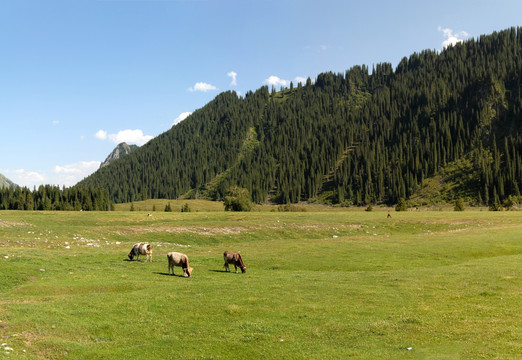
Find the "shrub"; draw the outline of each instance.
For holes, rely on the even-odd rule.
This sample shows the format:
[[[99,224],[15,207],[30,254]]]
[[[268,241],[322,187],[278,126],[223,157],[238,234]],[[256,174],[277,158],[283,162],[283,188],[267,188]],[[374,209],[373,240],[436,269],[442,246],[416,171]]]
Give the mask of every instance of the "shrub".
[[[277,207],[277,211],[282,212],[306,212],[306,208],[303,207],[298,205],[288,204],[284,204],[286,205],[280,205]]]
[[[369,204],[365,211],[369,212],[373,211],[373,208],[371,204]]]
[[[191,209],[188,203],[185,203],[181,209],[181,212],[191,212]]]
[[[172,208],[170,203],[168,203],[165,207],[165,212],[172,212]]]
[[[454,211],[464,211],[464,203],[462,199],[463,198],[458,198],[460,199],[456,200],[454,208]]]
[[[250,195],[247,189],[234,186],[227,190],[225,196],[224,201],[225,211],[250,211],[252,208],[252,204],[250,200]]]
[[[503,203],[503,207],[507,209],[507,210],[511,210],[519,208],[519,206],[522,201],[522,196],[510,195],[509,194],[508,198],[504,199]]]
[[[400,198],[395,208],[396,211],[407,211],[407,207],[406,202],[404,198]]]
[[[491,206],[490,204],[489,211],[502,211],[502,207],[499,202],[497,202],[495,201]]]

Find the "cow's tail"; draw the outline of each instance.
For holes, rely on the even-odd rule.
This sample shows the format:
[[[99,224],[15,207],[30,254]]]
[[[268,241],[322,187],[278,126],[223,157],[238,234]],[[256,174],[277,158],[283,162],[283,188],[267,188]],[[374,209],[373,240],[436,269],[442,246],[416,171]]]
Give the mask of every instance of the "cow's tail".
[[[152,246],[151,244],[147,244],[147,256],[150,257],[150,261],[152,262]]]

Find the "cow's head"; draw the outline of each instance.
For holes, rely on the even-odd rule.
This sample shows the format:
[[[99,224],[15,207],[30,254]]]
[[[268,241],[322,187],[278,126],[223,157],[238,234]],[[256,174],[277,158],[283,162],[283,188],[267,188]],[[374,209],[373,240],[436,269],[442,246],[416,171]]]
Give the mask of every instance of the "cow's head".
[[[190,268],[185,268],[184,270],[187,277],[191,277],[191,276],[193,269],[192,267],[188,267]]]
[[[133,260],[134,256],[134,252],[132,251],[130,252],[129,252],[128,256],[130,260]]]
[[[247,270],[246,266],[241,266],[241,271],[242,273],[246,273],[246,268]]]

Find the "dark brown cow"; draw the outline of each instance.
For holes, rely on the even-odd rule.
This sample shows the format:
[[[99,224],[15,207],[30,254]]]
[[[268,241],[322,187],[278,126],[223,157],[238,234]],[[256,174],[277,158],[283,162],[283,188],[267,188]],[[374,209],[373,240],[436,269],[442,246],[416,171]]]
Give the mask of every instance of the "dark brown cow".
[[[238,252],[226,251],[223,253],[224,261],[224,266],[226,271],[228,272],[230,271],[229,264],[233,264],[235,267],[235,271],[237,274],[237,268],[240,267],[242,273],[246,273],[246,267],[243,261],[241,256]]]

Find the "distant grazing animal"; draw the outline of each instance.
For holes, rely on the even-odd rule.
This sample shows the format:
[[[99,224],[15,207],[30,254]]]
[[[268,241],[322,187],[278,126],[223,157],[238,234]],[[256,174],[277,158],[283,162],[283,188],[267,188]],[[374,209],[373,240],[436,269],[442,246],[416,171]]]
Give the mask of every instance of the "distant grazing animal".
[[[185,254],[177,252],[170,252],[167,254],[168,262],[168,266],[169,276],[171,273],[171,268],[172,270],[172,275],[174,275],[174,267],[176,266],[181,267],[183,271],[185,276],[191,277],[191,276],[193,269],[189,264],[189,260],[187,256]]]
[[[128,256],[131,261],[135,257],[136,257],[136,261],[138,261],[140,255],[146,255],[146,261],[148,261],[152,262],[152,245],[151,245],[147,243],[138,243],[133,246],[133,247],[129,253]]]
[[[235,267],[235,271],[237,274],[237,267],[240,267],[242,273],[246,273],[246,267],[243,261],[241,256],[238,252],[226,251],[223,254],[224,260],[224,264],[225,270],[229,272],[230,271],[229,264],[233,264]]]

